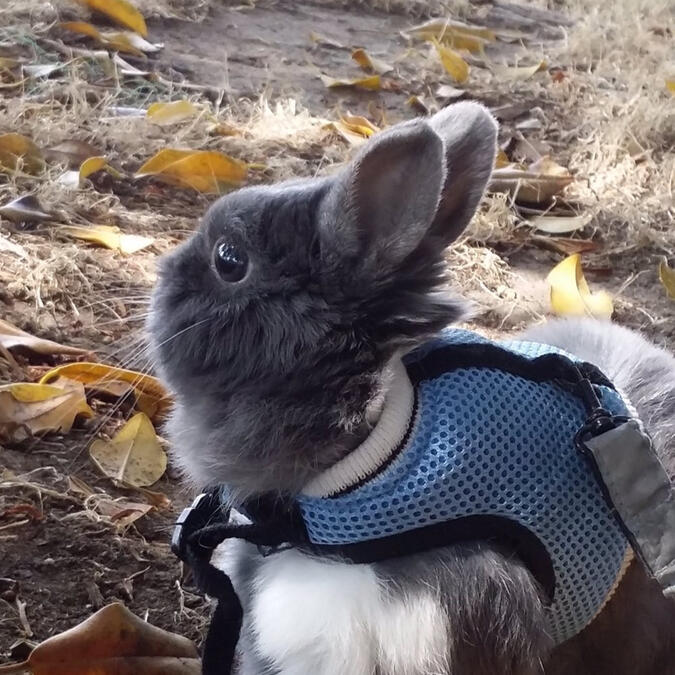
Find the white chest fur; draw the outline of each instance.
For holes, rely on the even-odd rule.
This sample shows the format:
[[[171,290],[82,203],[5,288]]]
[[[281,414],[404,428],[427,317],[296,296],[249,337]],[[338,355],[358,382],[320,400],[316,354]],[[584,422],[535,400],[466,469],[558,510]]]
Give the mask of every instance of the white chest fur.
[[[399,675],[448,673],[448,622],[440,605],[430,591],[407,597],[391,593],[369,565],[352,565],[316,559],[291,550],[263,559],[253,580],[250,604],[246,608],[253,646],[258,657],[268,660],[285,675],[373,675],[376,671]],[[233,572],[231,555],[236,555],[236,545],[224,556],[220,554],[214,562],[226,572]]]

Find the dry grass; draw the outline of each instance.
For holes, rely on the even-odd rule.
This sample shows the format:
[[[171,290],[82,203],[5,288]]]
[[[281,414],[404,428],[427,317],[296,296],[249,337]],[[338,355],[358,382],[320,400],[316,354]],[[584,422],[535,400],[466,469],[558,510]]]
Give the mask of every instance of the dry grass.
[[[675,249],[672,196],[675,163],[672,100],[664,93],[664,78],[672,72],[668,36],[673,27],[668,1],[625,0],[605,6],[588,0],[571,0],[555,7],[577,20],[560,44],[530,48],[530,59],[545,55],[551,65],[565,67],[572,75],[553,88],[533,82],[507,83],[483,69],[474,69],[477,96],[541,102],[542,138],[553,139],[554,153],[583,179],[570,191],[578,209],[594,212],[593,226],[605,243],[600,255],[646,249],[672,255]],[[0,105],[0,130],[27,134],[42,148],[72,137],[88,141],[101,148],[115,167],[131,174],[145,158],[167,145],[216,149],[267,167],[253,175],[253,181],[270,181],[328,171],[349,153],[343,142],[324,127],[325,120],[301,108],[294,100],[241,100],[225,106],[202,100],[203,115],[170,130],[152,125],[143,118],[114,117],[109,109],[116,105],[146,106],[151,101],[187,96],[152,83],[142,86],[122,81],[103,87],[91,85],[100,74],[92,60],[76,56],[59,78],[27,83],[24,89],[6,89]],[[124,260],[122,266],[114,254],[65,241],[50,227],[39,233],[14,232],[10,239],[26,251],[31,264],[15,254],[0,251],[5,292],[16,304],[8,313],[25,326],[66,339],[98,345],[117,341],[126,328],[122,319],[140,314],[136,309],[152,282],[155,257],[186,235],[210,200],[200,195],[168,192],[157,194],[128,180],[113,190],[84,188],[67,192],[55,181],[61,169],[53,168],[42,179],[16,177],[0,182],[0,203],[29,191],[35,193],[46,207],[56,210],[63,222],[116,224],[124,229],[156,237],[152,250]],[[522,242],[526,232],[505,195],[489,196],[470,233],[472,246],[463,246],[452,254],[454,277],[468,294],[478,298],[482,308],[502,304],[511,282],[509,264],[488,246]],[[42,63],[64,58],[41,39],[60,13],[77,11],[70,2],[40,3],[30,0],[12,0],[4,13],[3,43],[6,49],[19,43],[22,57]],[[138,3],[149,16],[204,17],[209,4],[174,0],[146,0]],[[428,5],[417,1],[369,0],[359,5],[394,11],[437,12],[447,5]],[[211,134],[214,120],[238,126],[241,135],[224,137]],[[451,6],[456,17],[475,10],[461,1]],[[132,298],[111,311],[105,300],[114,296]],[[120,326],[95,327],[116,318]],[[334,6],[348,4],[326,0],[320,4]],[[186,94],[199,101],[199,94]]]

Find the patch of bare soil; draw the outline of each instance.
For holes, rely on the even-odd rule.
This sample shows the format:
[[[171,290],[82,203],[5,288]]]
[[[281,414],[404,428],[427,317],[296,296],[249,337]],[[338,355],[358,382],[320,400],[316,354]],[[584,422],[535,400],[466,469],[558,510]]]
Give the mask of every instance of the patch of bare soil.
[[[349,110],[383,126],[421,113],[407,102],[414,94],[432,113],[450,101],[439,85],[456,85],[444,71],[431,44],[401,36],[426,9],[448,15],[444,4],[404,0],[233,3],[221,1],[146,0],[137,2],[148,18],[149,39],[165,47],[149,57],[123,56],[132,66],[160,73],[163,79],[123,75],[90,54],[101,47],[61,30],[55,22],[82,17],[81,9],[65,0],[56,7],[36,0],[11,0],[0,33],[0,56],[35,64],[64,63],[63,69],[47,77],[16,80],[0,66],[0,133],[23,133],[43,149],[73,138],[93,144],[124,177],[96,174],[79,189],[67,190],[57,180],[65,167],[51,164],[43,175],[0,174],[0,205],[31,192],[57,216],[53,223],[17,223],[0,216],[0,318],[42,337],[94,351],[98,361],[153,371],[142,333],[158,257],[189,235],[213,196],[132,175],[149,156],[165,147],[217,150],[253,164],[249,182],[266,182],[333,171],[353,148],[327,124]],[[501,0],[450,3],[451,17],[495,29],[503,38],[466,57],[472,71],[461,96],[484,101],[501,121],[500,141],[512,161],[529,163],[547,153],[578,177],[553,208],[590,217],[584,229],[558,238],[535,232],[527,220],[532,214],[506,194],[489,194],[467,237],[447,257],[454,285],[475,304],[474,327],[492,334],[516,330],[549,314],[547,272],[582,241],[586,276],[593,289],[605,288],[614,296],[616,320],[673,346],[675,307],[657,281],[657,262],[675,257],[672,192],[675,165],[672,103],[663,81],[670,76],[672,23],[667,1],[622,0],[605,8],[584,0],[519,5]],[[96,403],[97,416],[69,433],[0,446],[0,657],[19,660],[32,645],[77,623],[116,598],[152,623],[200,641],[209,606],[194,590],[168,546],[172,523],[189,497],[171,468],[153,489],[171,500],[125,528],[94,510],[76,478],[101,497],[142,501],[149,496],[116,487],[91,462],[87,449],[95,437],[112,435],[131,411],[125,406]],[[151,247],[129,256],[73,240],[58,229],[60,223],[116,225],[122,232],[153,237]],[[379,91],[325,87],[320,75],[354,78],[364,76],[349,56],[355,46],[390,64]],[[63,357],[41,357],[13,350],[12,356],[0,351],[0,383],[35,380]],[[170,126],[155,126],[139,111],[155,101],[187,99],[201,106],[199,115]],[[502,69],[544,61],[543,71],[524,79]]]

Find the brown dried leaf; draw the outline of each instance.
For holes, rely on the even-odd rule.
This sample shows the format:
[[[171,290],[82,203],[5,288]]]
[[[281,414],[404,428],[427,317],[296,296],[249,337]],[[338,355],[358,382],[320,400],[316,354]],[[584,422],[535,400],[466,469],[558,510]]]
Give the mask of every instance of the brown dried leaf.
[[[4,206],[0,207],[0,216],[4,217],[15,222],[42,222],[56,219],[54,215],[45,211],[42,207],[37,198],[33,195],[25,195],[13,200]]]
[[[42,153],[32,140],[18,133],[7,133],[0,136],[0,171],[13,171],[17,169],[21,166],[26,172],[33,174],[38,173],[44,169],[44,161]]]
[[[379,59],[370,56],[365,49],[359,48],[352,52],[351,57],[361,68],[367,72],[376,73],[381,75],[393,70],[393,66]]]
[[[186,638],[160,629],[138,618],[120,603],[114,603],[103,608],[78,625],[45,641],[36,647],[22,666],[33,675],[201,675],[201,666],[197,651],[192,642]],[[18,666],[12,666],[12,672],[19,672]]]
[[[88,353],[87,350],[64,345],[45,339],[34,336],[6,321],[0,319],[0,345],[7,349],[24,348],[36,354],[49,356],[58,355],[63,355],[80,356]]]

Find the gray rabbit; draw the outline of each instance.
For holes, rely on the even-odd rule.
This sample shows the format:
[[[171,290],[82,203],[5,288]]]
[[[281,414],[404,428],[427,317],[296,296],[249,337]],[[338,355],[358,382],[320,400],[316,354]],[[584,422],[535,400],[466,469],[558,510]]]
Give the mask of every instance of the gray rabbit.
[[[161,375],[175,395],[176,405],[168,428],[176,460],[197,488],[225,484],[234,506],[258,494],[295,495],[362,444],[376,425],[402,357],[466,314],[462,300],[446,291],[443,250],[461,234],[476,210],[493,168],[497,126],[488,111],[477,103],[459,103],[430,118],[399,124],[375,136],[345,169],[333,176],[244,189],[222,198],[210,208],[196,234],[163,261],[149,328]],[[556,647],[546,629],[546,605],[541,586],[519,558],[492,541],[470,541],[371,564],[349,564],[335,557],[319,558],[291,548],[265,557],[251,544],[232,540],[218,550],[218,566],[229,572],[244,609],[238,672],[244,675],[530,675],[662,675],[675,672],[675,603],[666,599],[636,561],[631,564],[610,601],[585,630]],[[617,326],[586,320],[552,322],[532,329],[524,339],[556,346],[599,367],[636,406],[671,477],[675,474],[675,358],[634,333]]]

